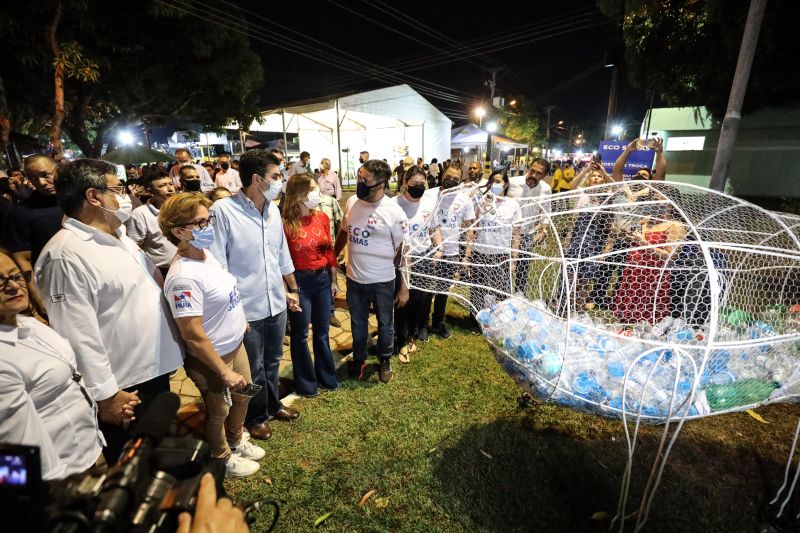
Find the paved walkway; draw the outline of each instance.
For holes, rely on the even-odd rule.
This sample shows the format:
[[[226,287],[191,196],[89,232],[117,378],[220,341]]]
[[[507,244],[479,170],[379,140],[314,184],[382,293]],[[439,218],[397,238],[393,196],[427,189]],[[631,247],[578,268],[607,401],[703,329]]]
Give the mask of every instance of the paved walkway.
[[[173,427],[173,434],[179,436],[192,434],[198,437],[203,437],[204,410],[200,394],[193,382],[188,377],[181,367],[170,380],[171,390],[180,396],[181,404],[178,414],[178,420]],[[331,346],[337,365],[352,351],[352,343],[350,319],[343,293],[337,296],[335,314],[341,323],[341,328],[330,327],[330,338]],[[280,366],[281,394],[285,404],[291,405],[297,397],[292,393],[292,367],[289,346],[284,346],[284,351]],[[377,331],[377,323],[373,314],[370,318],[370,328],[372,332]],[[340,287],[344,287],[344,281],[340,278],[339,283]],[[309,346],[311,349],[311,333],[309,333]]]

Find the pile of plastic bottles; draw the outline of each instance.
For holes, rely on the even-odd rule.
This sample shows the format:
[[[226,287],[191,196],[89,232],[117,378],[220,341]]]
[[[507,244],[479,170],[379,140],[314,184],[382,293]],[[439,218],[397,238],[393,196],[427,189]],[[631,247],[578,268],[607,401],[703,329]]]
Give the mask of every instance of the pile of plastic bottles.
[[[668,317],[653,326],[645,322],[625,326],[594,320],[585,313],[567,320],[553,314],[542,301],[530,301],[516,297],[494,304],[476,314],[486,338],[497,347],[500,356],[511,358],[524,368],[525,382],[531,393],[540,400],[549,400],[573,408],[612,417],[621,417],[623,407],[628,416],[641,415],[655,421],[673,418],[702,416],[759,404],[771,399],[789,395],[791,386],[800,393],[800,360],[795,343],[771,343],[768,338],[780,335],[773,326],[762,320],[749,320],[719,328],[711,345],[706,327],[691,327],[682,320]]]

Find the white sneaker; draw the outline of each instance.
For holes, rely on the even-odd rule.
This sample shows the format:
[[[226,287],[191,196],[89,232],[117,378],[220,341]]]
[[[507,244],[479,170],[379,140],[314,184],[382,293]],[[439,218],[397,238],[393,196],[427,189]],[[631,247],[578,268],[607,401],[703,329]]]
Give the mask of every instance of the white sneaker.
[[[265,450],[247,440],[242,439],[239,445],[235,447],[235,452],[244,458],[255,461],[262,459],[265,455]]]
[[[257,462],[245,458],[237,453],[233,453],[226,463],[226,477],[231,477],[235,478],[240,477],[246,477],[255,473],[259,470],[260,466]]]

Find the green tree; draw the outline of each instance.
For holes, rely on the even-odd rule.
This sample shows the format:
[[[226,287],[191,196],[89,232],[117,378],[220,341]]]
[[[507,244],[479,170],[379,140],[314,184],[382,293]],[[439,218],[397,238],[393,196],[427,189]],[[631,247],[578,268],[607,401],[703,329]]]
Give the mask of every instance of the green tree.
[[[54,126],[53,104],[57,95],[53,87],[54,71],[60,64],[64,69],[63,132],[88,156],[98,157],[117,127],[140,122],[156,126],[175,119],[201,124],[209,130],[219,130],[232,119],[247,123],[258,116],[258,93],[265,81],[260,59],[251,49],[247,38],[238,33],[159,5],[153,0],[138,2],[111,0],[90,3],[79,0],[55,0],[52,5],[63,2],[61,18],[57,26],[57,41],[61,45],[56,55],[49,37],[54,18],[33,2],[13,2],[0,13],[0,35],[4,45],[20,50],[19,54],[5,54],[0,63],[10,121],[18,131],[24,125],[32,135]],[[231,26],[236,26],[236,12],[231,12]]]
[[[507,104],[501,109],[497,111],[497,116],[498,128],[501,133],[518,141],[524,142],[530,145],[534,145],[541,144],[545,128],[542,124],[536,108],[532,102],[520,96],[507,97]],[[514,105],[509,104],[513,101]]]
[[[749,3],[745,0],[662,0],[655,2],[648,0],[598,0],[599,8],[616,23],[620,20],[620,10],[624,10],[622,33],[628,76],[632,84],[648,92],[652,90],[660,101],[673,106],[707,106],[715,118],[721,119],[724,114],[734,73]],[[796,22],[800,16],[800,3],[793,0],[770,0],[767,5],[744,105],[744,112],[764,107],[788,105],[798,101],[800,93],[793,84],[784,82],[791,72],[789,64],[800,53],[800,42],[796,37]]]

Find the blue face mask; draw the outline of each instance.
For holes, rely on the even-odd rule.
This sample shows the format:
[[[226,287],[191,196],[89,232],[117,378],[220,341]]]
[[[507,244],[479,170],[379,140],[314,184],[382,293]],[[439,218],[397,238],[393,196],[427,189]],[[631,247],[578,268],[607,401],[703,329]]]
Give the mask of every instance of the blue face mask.
[[[498,183],[494,183],[491,187],[490,191],[496,196],[498,196],[502,195],[504,188],[503,184]]]
[[[210,225],[203,229],[199,228],[192,230],[193,240],[189,241],[189,244],[198,249],[205,249],[212,245],[214,241],[214,234],[213,227]]]

